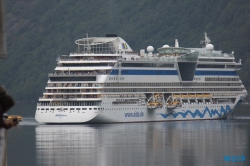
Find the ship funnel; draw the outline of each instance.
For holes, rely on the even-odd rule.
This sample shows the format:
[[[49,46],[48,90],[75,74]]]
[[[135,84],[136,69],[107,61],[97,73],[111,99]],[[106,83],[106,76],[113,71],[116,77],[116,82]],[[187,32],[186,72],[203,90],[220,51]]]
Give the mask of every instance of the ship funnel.
[[[175,39],[175,47],[179,47],[179,44],[177,39]]]

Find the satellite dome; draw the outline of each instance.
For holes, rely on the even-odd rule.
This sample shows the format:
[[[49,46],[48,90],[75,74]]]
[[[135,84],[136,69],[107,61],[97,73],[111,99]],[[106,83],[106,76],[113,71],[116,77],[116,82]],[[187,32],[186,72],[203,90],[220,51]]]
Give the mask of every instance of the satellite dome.
[[[148,46],[147,49],[147,51],[151,53],[152,51],[153,53],[154,49],[152,46]]]
[[[163,45],[163,48],[168,48],[170,46],[168,45]]]
[[[209,51],[213,51],[214,50],[214,46],[211,44],[207,44],[206,46],[206,50]]]

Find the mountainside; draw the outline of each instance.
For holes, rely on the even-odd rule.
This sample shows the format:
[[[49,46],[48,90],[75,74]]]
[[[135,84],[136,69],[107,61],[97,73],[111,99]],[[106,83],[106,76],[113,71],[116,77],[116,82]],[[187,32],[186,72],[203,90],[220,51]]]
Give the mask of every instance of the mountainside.
[[[37,101],[39,96],[41,96],[48,79],[48,73],[53,71],[56,65],[56,57],[60,54],[68,54],[76,51],[75,39],[84,38],[88,32],[89,37],[103,36],[107,33],[116,33],[126,41],[136,52],[150,45],[154,46],[155,50],[165,44],[174,46],[174,39],[178,39],[181,47],[200,47],[200,41],[203,37],[205,30],[210,38],[216,49],[220,49],[226,52],[234,51],[237,59],[242,59],[243,69],[239,73],[247,89],[250,90],[250,54],[250,0],[190,0],[186,1],[176,0],[160,0],[156,1],[148,0],[128,0],[124,1],[108,0],[30,0],[7,0],[5,5],[6,7],[6,21],[8,53],[8,59],[0,61],[0,84],[5,86],[10,94],[14,96],[17,101]]]

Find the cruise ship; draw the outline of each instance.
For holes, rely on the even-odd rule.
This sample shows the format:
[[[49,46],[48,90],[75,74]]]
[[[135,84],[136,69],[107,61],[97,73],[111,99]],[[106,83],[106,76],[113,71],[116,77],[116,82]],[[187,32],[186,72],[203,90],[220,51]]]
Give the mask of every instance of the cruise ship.
[[[154,53],[154,49],[151,45],[146,49],[141,49],[139,53],[133,51],[127,42],[115,34],[109,34],[104,37],[88,37],[76,40],[77,52],[69,55],[61,55],[57,57],[57,65],[53,73],[48,74],[48,82],[42,97],[38,100],[35,118],[38,122],[45,123],[112,123],[160,121],[185,120],[216,119],[227,118],[241,103],[247,96],[247,92],[237,73],[242,67],[241,60],[235,62],[234,52],[230,53],[224,53],[221,51],[215,51],[210,39],[205,32],[205,39],[200,42],[204,45],[199,48],[188,48],[180,47],[177,38],[175,41],[175,46],[164,45],[157,49],[157,53]]]

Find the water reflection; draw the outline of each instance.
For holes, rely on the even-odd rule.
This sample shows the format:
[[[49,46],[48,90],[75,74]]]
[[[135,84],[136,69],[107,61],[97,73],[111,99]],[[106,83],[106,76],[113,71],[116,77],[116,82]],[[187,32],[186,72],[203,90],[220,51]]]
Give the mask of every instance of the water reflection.
[[[35,130],[36,134],[36,147],[37,165],[58,165],[62,166],[67,165],[100,165],[104,166],[117,165],[197,165],[220,165],[233,164],[224,162],[224,155],[246,155],[246,162],[236,164],[249,165],[249,131],[250,125],[249,120],[215,120],[213,121],[183,121],[152,123],[136,123],[114,124],[90,125],[44,125],[36,126]]]

